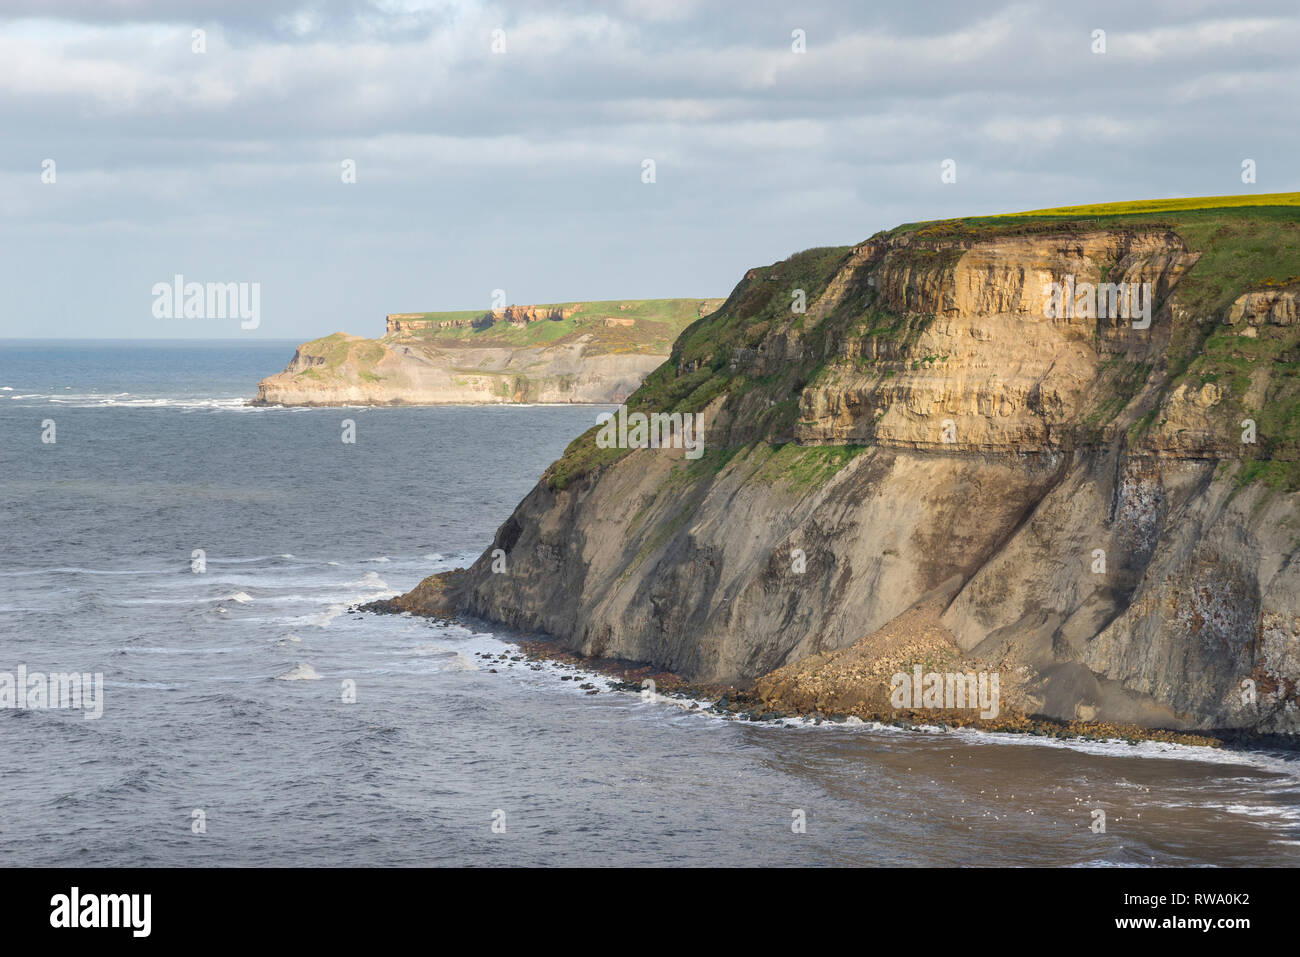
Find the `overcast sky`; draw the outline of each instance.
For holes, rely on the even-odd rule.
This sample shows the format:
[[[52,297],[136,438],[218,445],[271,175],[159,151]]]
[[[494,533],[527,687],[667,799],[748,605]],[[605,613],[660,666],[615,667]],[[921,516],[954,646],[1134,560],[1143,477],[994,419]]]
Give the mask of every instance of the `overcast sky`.
[[[482,3],[429,0],[0,0],[0,337],[313,337],[337,330],[379,335],[385,312],[488,308],[496,288],[511,302],[726,295],[746,270],[812,246],[854,243],[901,222],[1096,201],[1300,190],[1300,17],[1295,0],[1252,2],[985,3],[631,0],[584,3]],[[255,330],[226,319],[156,319],[152,287],[180,273],[187,281],[260,283],[261,323]],[[1257,183],[1241,183],[1242,160],[1256,161]],[[956,161],[956,183],[941,182],[943,160]],[[792,52],[792,31],[804,30],[806,53]],[[355,161],[356,183],[343,183],[343,161]],[[655,183],[643,183],[643,160],[654,160]],[[1095,30],[1105,30],[1105,53],[1093,53]]]

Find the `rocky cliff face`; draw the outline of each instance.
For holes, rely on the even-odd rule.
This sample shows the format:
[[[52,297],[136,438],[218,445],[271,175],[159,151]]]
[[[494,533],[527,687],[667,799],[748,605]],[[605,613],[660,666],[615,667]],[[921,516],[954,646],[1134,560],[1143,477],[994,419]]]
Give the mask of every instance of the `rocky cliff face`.
[[[470,570],[426,582],[397,604],[413,611],[460,612],[552,636],[584,654],[643,660],[699,680],[751,683],[772,700],[805,699],[810,709],[845,697],[844,681],[879,682],[872,669],[843,666],[904,650],[1000,671],[1012,705],[1037,715],[1179,728],[1244,727],[1264,731],[1297,731],[1300,670],[1300,498],[1296,493],[1298,339],[1293,286],[1254,279],[1212,229],[1140,221],[1105,226],[1052,223],[1001,228],[894,231],[850,249],[814,250],[748,274],[719,311],[684,331],[667,363],[628,401],[628,408],[703,412],[707,454],[693,463],[675,449],[600,450],[589,434],[579,439],[523,502]],[[1148,294],[1149,314],[1116,315],[1107,285]],[[1300,265],[1294,219],[1277,227],[1277,247]],[[838,660],[839,685],[818,691],[817,663]],[[1078,295],[1065,310],[1046,306],[1053,284]],[[918,615],[925,620],[923,641],[904,640]],[[1248,217],[1230,224],[1235,237],[1259,228]]]
[[[386,318],[387,333],[391,335],[437,329],[488,328],[499,322],[521,325],[541,321],[558,321],[572,317],[579,311],[581,304],[577,306],[558,306],[512,305],[499,309],[490,310],[474,318],[447,320],[426,319],[423,314],[389,314]]]

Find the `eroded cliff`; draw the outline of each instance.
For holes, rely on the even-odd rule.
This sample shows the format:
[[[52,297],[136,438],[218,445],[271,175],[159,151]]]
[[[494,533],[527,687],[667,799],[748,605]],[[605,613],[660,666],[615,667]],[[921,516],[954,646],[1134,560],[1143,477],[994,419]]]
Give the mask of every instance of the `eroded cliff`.
[[[1001,672],[1008,702],[1026,713],[1167,727],[1297,731],[1300,670],[1300,497],[1300,333],[1294,304],[1300,276],[1300,210],[1291,204],[1090,217],[1010,217],[902,227],[851,248],[811,250],[748,274],[720,309],[682,332],[670,359],[626,402],[629,410],[703,413],[707,453],[694,462],[674,448],[603,449],[590,431],[570,445],[469,570],[429,580],[396,604],[411,611],[464,613],[551,636],[585,654],[641,660],[702,680],[750,683],[773,705],[828,711],[834,702],[879,697],[881,676],[863,664],[907,655]],[[1050,306],[1053,286],[1070,290],[1068,307]],[[1114,290],[1135,298],[1122,309]]]

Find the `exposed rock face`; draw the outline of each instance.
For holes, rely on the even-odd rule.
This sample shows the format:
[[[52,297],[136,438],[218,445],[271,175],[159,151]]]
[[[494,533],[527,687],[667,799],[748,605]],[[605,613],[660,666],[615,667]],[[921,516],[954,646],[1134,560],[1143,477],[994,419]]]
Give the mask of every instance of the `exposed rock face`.
[[[1105,281],[1151,285],[1155,301],[1163,303],[1180,276],[1197,260],[1172,233],[1101,233],[1054,242],[1025,237],[989,242],[921,259],[893,254],[879,243],[863,244],[833,283],[831,294],[842,294],[874,263],[880,263],[871,273],[879,307],[896,313],[934,317],[907,350],[919,365],[887,378],[855,371],[852,362],[841,362],[838,377],[801,393],[801,421],[795,439],[805,443],[880,443],[897,447],[1028,452],[1067,447],[1099,367],[1108,356],[1122,354],[1134,338],[1130,321],[1090,317],[1046,318],[1045,289],[1071,275],[1079,287]],[[870,337],[841,343],[847,361],[867,350],[872,360],[902,358],[897,340]],[[942,424],[952,422],[946,442]]]
[[[1300,672],[1300,515],[1297,496],[1257,484],[1237,485],[1242,439],[1219,383],[1171,380],[1168,358],[1173,327],[1222,322],[1241,328],[1294,322],[1295,296],[1284,290],[1242,294],[1225,316],[1189,316],[1179,285],[1199,258],[1172,229],[1116,229],[923,243],[908,234],[867,242],[843,254],[796,321],[759,310],[763,295],[790,303],[790,285],[808,286],[799,258],[749,273],[717,315],[752,323],[724,356],[680,340],[672,358],[683,395],[712,374],[733,377],[704,409],[710,458],[690,464],[677,449],[639,449],[566,476],[564,460],[527,496],[471,569],[439,582],[437,606],[554,636],[579,653],[644,660],[702,681],[750,682],[779,667],[844,648],[879,632],[883,656],[925,601],[925,645],[1002,668],[1025,711],[1068,720],[1103,720],[1176,728],[1249,727],[1264,731],[1297,731]],[[1079,289],[1104,283],[1151,284],[1153,320],[1044,315],[1045,290],[1071,276]],[[396,605],[428,612],[429,583]],[[492,549],[507,553],[507,571],[492,573]],[[848,694],[871,700],[875,686]],[[789,370],[814,369],[805,382]]]
[[[512,305],[499,309],[490,310],[473,319],[451,320],[432,320],[424,318],[424,314],[389,314],[386,318],[387,334],[392,335],[436,329],[463,328],[487,328],[498,322],[520,325],[546,320],[555,321],[569,318],[579,311],[580,305],[567,307],[559,306]]]
[[[285,371],[261,381],[254,404],[303,406],[374,405],[494,404],[515,402],[608,404],[624,401],[667,356],[660,354],[587,354],[585,340],[544,348],[439,348],[428,344],[363,338],[338,334],[350,349],[346,358],[318,377],[312,377],[309,370],[326,368],[325,358],[309,353],[310,344],[300,347]]]
[[[1294,325],[1297,320],[1297,293],[1293,290],[1271,290],[1246,294],[1236,299],[1226,321],[1235,325],[1244,323],[1247,327],[1254,327],[1266,323],[1276,325]]]

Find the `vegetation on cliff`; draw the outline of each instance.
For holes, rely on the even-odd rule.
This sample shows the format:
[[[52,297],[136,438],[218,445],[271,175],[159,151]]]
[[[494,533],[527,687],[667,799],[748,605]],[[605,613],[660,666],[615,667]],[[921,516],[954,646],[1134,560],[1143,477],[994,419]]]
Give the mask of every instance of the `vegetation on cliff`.
[[[1300,289],[1300,193],[1108,204],[909,224],[878,234],[859,246],[810,249],[775,264],[750,270],[720,308],[684,329],[669,357],[626,402],[630,410],[715,413],[709,445],[729,447],[762,442],[780,446],[795,440],[800,394],[810,384],[824,385],[863,372],[883,380],[921,368],[941,368],[948,356],[915,349],[919,336],[935,319],[934,314],[887,305],[873,283],[880,264],[903,278],[950,277],[960,258],[976,244],[1027,237],[1068,240],[1108,231],[1129,234],[1166,234],[1194,257],[1194,265],[1176,280],[1166,301],[1156,301],[1160,338],[1144,346],[1106,344],[1095,387],[1068,441],[1082,446],[1108,440],[1124,411],[1143,405],[1124,422],[1131,443],[1149,441],[1176,417],[1176,403],[1191,394],[1209,406],[1211,440],[1226,458],[1242,459],[1237,481],[1264,480],[1276,488],[1300,488],[1300,325],[1293,312]],[[627,450],[595,448],[594,430],[576,439],[546,474],[550,487],[558,489],[627,455]],[[1273,316],[1242,316],[1242,299],[1263,293],[1257,313],[1275,303]],[[1254,423],[1255,442],[1239,441],[1248,421]],[[1097,339],[1115,335],[1097,320]]]
[[[555,313],[559,318],[542,318],[532,322],[486,321],[493,314],[482,311],[429,312],[409,314],[410,319],[432,325],[401,334],[401,338],[448,347],[465,346],[492,347],[542,347],[574,341],[582,336],[590,337],[586,348],[589,354],[612,353],[668,353],[675,338],[685,327],[714,309],[722,301],[717,299],[678,299],[624,300],[539,304],[532,308],[541,313]]]

